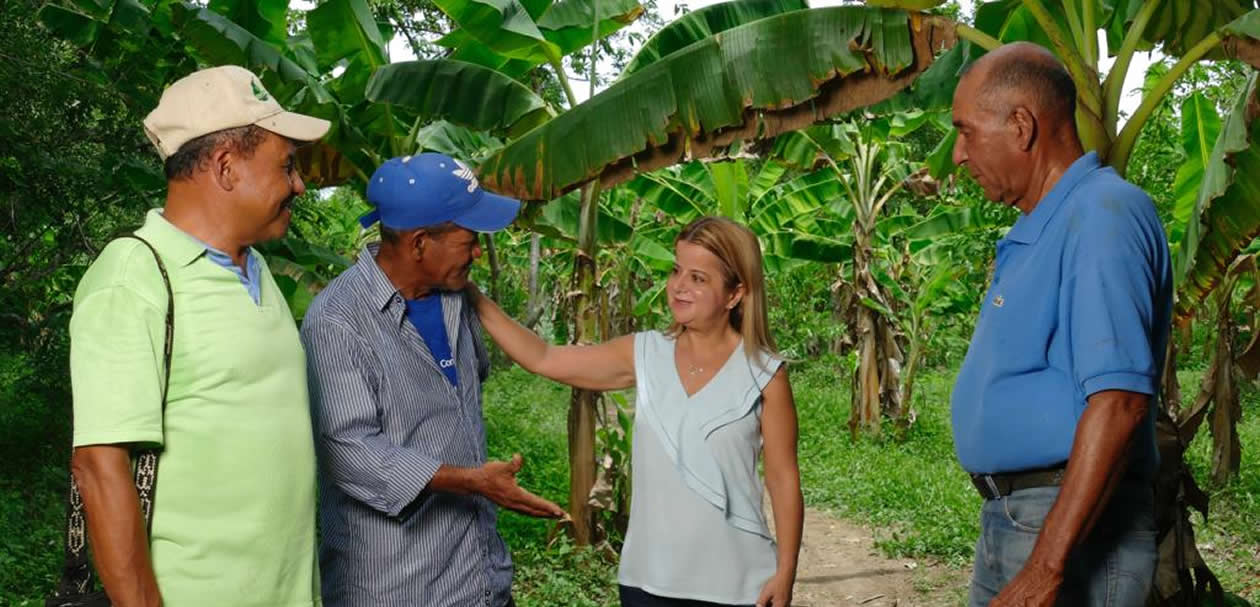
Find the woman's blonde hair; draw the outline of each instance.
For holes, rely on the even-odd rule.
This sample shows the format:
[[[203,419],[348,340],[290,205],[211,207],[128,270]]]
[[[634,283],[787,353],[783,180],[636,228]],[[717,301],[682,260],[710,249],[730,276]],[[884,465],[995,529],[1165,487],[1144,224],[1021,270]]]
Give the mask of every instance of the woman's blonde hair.
[[[742,336],[746,354],[754,360],[760,360],[760,352],[778,356],[778,351],[769,327],[762,253],[757,236],[746,227],[726,218],[708,216],[697,219],[686,225],[675,240],[675,247],[682,241],[703,247],[720,259],[725,287],[732,290],[743,284],[744,294],[740,302],[729,313],[730,325]],[[685,328],[675,320],[667,330],[667,336],[677,337]]]

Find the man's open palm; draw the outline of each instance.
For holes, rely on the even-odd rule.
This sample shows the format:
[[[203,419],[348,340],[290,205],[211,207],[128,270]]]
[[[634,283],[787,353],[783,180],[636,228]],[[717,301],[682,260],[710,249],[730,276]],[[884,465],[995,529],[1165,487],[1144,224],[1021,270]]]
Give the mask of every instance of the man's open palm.
[[[516,475],[523,466],[523,457],[518,452],[509,462],[491,461],[482,466],[485,477],[485,486],[482,494],[502,507],[530,516],[552,518],[561,518],[566,512],[557,505],[526,490],[517,484]]]

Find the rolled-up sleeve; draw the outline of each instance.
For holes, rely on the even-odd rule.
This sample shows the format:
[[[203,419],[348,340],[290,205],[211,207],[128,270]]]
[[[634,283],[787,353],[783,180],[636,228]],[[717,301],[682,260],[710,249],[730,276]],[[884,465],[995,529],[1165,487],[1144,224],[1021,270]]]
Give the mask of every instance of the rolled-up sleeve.
[[[333,323],[316,321],[302,327],[302,341],[307,353],[309,385],[318,442],[321,451],[323,473],[328,474],[339,489],[355,499],[390,516],[395,516],[418,497],[440,467],[441,462],[417,450],[393,444],[383,433],[374,391],[357,363],[367,354],[351,330]]]
[[[1065,294],[1069,298],[1072,356],[1075,379],[1086,397],[1104,390],[1120,390],[1151,395],[1157,392],[1159,362],[1154,351],[1157,319],[1159,308],[1159,261],[1156,248],[1143,231],[1126,215],[1101,212],[1083,224]]]

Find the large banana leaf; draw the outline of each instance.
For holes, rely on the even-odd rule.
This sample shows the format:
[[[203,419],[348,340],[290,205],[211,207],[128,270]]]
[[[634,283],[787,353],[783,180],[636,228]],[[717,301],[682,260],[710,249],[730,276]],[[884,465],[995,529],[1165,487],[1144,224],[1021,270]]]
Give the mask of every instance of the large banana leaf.
[[[581,199],[576,192],[549,202],[543,206],[541,214],[532,224],[531,229],[546,235],[572,242],[577,242],[581,210]],[[609,213],[601,206],[597,223],[597,241],[606,246],[629,241],[635,231],[624,220]]]
[[[482,181],[491,189],[529,200],[550,200],[597,177],[607,187],[629,179],[635,173],[674,164],[684,157],[701,158],[712,156],[736,140],[768,138],[889,97],[906,86],[932,62],[934,49],[951,46],[955,40],[951,22],[852,5],[787,13],[740,26],[694,44],[648,66],[546,124],[526,134],[481,165]]]
[[[427,125],[416,134],[416,150],[433,151],[474,162],[478,162],[503,146],[503,141],[483,131],[468,129],[443,120],[439,120]]]
[[[288,4],[287,0],[211,0],[208,6],[211,10],[223,15],[261,40],[279,48],[284,46],[288,37],[287,28],[287,16]]]
[[[630,24],[641,16],[644,10],[637,0],[562,0],[551,5],[537,20],[537,24],[545,39],[557,46],[562,55],[567,55],[611,34]],[[597,38],[592,38],[592,25],[594,21],[596,8],[600,18]]]
[[[449,60],[430,60],[393,63],[381,68],[374,73],[367,85],[366,97],[372,102],[394,104],[411,109],[426,119],[443,119],[470,128],[493,131],[507,131],[514,128],[526,130],[547,121],[551,116],[545,102],[526,86],[507,76],[479,65]]]
[[[436,43],[450,49],[447,59],[463,61],[480,65],[490,68],[515,78],[520,78],[539,65],[531,61],[511,58],[498,53],[472,36],[462,29],[456,29],[440,39]]]
[[[368,66],[370,71],[387,63],[384,38],[368,5],[365,0],[327,0],[306,14],[307,28],[314,45],[321,70],[329,68],[342,59],[356,59]]]
[[[734,0],[711,5],[691,12],[671,22],[651,37],[640,49],[623,71],[621,78],[638,71],[644,67],[672,53],[720,32],[757,20],[778,14],[809,8],[804,0]]]
[[[524,5],[517,0],[434,0],[436,5],[470,35],[500,54],[514,58],[534,60],[538,63],[545,62],[549,53],[558,53],[558,49],[546,41],[533,18]]]
[[[594,39],[591,32],[597,3],[600,16],[598,37],[602,38],[623,27],[639,17],[643,10],[636,0],[567,0],[554,3],[511,0],[435,0],[435,4],[461,27],[439,40],[438,44],[455,49],[463,48],[469,37],[483,45],[457,58],[497,68],[495,55],[524,62],[532,67],[573,52],[590,44]]]
[[[1187,315],[1219,283],[1229,265],[1243,248],[1260,233],[1260,179],[1260,121],[1254,120],[1260,113],[1260,101],[1256,96],[1256,75],[1253,74],[1245,91],[1239,97],[1222,127],[1204,172],[1193,215],[1186,227],[1186,233],[1174,262],[1178,283],[1178,314]]]
[[[295,86],[306,89],[316,104],[332,103],[333,98],[316,77],[277,49],[217,12],[186,2],[173,5],[173,16],[181,38],[194,49],[194,54],[208,64],[238,64],[262,72],[260,76],[269,90],[283,101],[297,92]]]
[[[1174,203],[1173,222],[1170,226],[1170,242],[1175,249],[1179,247],[1185,232],[1185,227],[1195,212],[1200,187],[1212,156],[1213,148],[1221,127],[1221,122],[1213,103],[1200,92],[1194,92],[1182,104],[1181,112],[1182,122],[1182,142],[1186,160],[1177,172],[1174,183]]]

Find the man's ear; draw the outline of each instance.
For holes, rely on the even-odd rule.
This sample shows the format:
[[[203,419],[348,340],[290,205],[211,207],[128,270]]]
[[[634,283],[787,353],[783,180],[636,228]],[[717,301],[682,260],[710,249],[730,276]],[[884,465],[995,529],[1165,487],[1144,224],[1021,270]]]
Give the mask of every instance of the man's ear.
[[[1017,105],[1011,114],[1009,120],[1014,128],[1015,143],[1021,151],[1028,152],[1037,138],[1038,123],[1036,115],[1023,105]]]
[[[240,176],[235,169],[235,162],[240,158],[226,146],[220,146],[212,151],[208,163],[208,169],[212,177],[223,191],[233,191],[240,180]]]
[[[424,250],[429,234],[424,230],[416,230],[411,233],[409,240],[410,244],[410,250],[417,261],[423,259]]]

